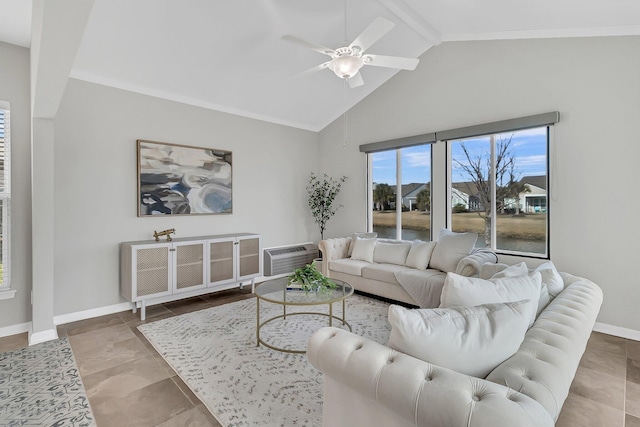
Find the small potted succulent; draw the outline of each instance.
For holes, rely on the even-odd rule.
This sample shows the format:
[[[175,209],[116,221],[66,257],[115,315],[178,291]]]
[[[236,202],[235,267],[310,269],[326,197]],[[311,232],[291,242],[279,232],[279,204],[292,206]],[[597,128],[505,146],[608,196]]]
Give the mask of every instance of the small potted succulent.
[[[315,262],[294,270],[294,272],[288,279],[288,284],[287,289],[292,290],[302,290],[306,292],[327,292],[337,288],[337,285],[330,279],[319,272],[315,266]]]

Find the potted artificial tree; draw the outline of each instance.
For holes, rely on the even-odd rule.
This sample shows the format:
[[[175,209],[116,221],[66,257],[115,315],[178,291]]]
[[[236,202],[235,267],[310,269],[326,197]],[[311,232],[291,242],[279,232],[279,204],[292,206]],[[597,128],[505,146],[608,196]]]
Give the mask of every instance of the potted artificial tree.
[[[334,179],[326,174],[321,178],[311,173],[308,186],[306,187],[308,194],[308,204],[315,221],[319,225],[322,241],[324,238],[324,232],[326,228],[326,224],[342,205],[334,205],[334,202],[341,188],[342,184],[346,181],[347,177],[343,176],[338,179]],[[314,262],[317,264],[322,261],[319,259]]]

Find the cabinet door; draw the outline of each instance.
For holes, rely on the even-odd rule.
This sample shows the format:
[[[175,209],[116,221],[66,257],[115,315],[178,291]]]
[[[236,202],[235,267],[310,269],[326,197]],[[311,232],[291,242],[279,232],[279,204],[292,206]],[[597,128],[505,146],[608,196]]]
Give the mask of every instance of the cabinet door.
[[[206,266],[205,262],[206,242],[202,241],[194,241],[190,242],[175,242],[172,249],[175,259],[175,291],[178,292],[202,288],[206,286]]]
[[[245,236],[241,237],[238,237],[238,269],[237,280],[240,281],[244,279],[255,277],[261,275],[261,240],[260,236]]]
[[[234,255],[235,247],[235,239],[221,239],[217,240],[209,240],[209,284],[218,284],[235,282],[236,259]]]
[[[151,296],[159,296],[171,294],[172,272],[173,274],[171,253],[169,244],[159,244],[157,245],[146,245],[143,247],[132,247],[133,266],[136,270],[132,272],[134,276],[133,296],[135,301]]]

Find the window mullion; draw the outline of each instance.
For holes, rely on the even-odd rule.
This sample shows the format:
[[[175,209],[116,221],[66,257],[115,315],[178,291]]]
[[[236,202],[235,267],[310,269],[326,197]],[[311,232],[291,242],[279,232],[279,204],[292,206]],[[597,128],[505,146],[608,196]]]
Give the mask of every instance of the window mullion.
[[[401,149],[397,149],[396,152],[396,239],[401,239],[402,233],[402,160]]]
[[[497,192],[496,159],[495,135],[493,133],[490,137],[490,159],[491,157],[489,176],[491,186],[490,189],[491,198],[490,215],[490,235],[491,249],[496,250],[497,245],[496,241],[497,237],[497,226],[496,222],[497,208],[497,202],[496,198]]]

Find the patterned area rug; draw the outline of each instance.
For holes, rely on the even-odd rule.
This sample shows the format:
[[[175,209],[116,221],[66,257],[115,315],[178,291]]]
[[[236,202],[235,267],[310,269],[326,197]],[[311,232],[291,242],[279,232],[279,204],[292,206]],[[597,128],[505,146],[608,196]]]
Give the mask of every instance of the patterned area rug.
[[[0,426],[65,426],[84,427],[96,425],[69,342],[64,338],[43,343],[15,351],[0,353]]]
[[[263,346],[256,347],[256,299],[250,299],[179,316],[139,326],[139,329],[223,426],[322,426],[322,376],[310,363],[305,354],[291,354],[272,350]],[[346,300],[347,319],[355,333],[381,343],[387,343],[390,329],[387,319],[388,303],[355,295]],[[261,337],[264,341],[282,348],[304,349],[309,337],[315,330],[328,325],[328,317],[301,314],[269,323],[261,331]],[[282,314],[282,306],[261,302],[261,321]],[[327,312],[327,305],[311,307],[302,307],[302,311]],[[342,304],[334,303],[334,315],[342,316]],[[345,327],[334,320],[334,326]],[[295,312],[288,307],[287,313]]]

